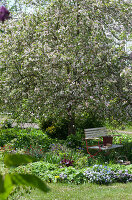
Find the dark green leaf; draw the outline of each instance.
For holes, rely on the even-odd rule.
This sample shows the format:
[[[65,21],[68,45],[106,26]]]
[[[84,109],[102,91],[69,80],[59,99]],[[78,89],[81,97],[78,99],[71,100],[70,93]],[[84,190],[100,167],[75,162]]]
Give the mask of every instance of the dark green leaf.
[[[35,158],[32,157],[28,155],[20,154],[6,154],[4,158],[4,162],[7,167],[17,167],[17,166],[25,164],[36,161]]]
[[[4,180],[2,175],[0,173],[0,193],[1,193],[5,192],[4,185]]]
[[[11,178],[12,177],[8,174],[6,174],[5,177],[1,175],[0,176],[0,200],[4,200],[7,199],[7,198],[12,190],[14,186],[13,185]]]
[[[13,174],[9,175],[11,176],[12,183],[15,185],[20,185],[29,186],[40,189],[40,190],[44,192],[48,192],[49,190],[49,189],[43,181],[39,178],[34,175],[24,174]]]

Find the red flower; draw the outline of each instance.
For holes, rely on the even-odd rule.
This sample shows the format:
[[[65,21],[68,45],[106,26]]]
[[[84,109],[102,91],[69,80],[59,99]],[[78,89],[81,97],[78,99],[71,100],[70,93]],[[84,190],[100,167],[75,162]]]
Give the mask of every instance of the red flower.
[[[4,21],[10,18],[9,14],[10,16],[10,12],[3,6],[1,6],[0,9],[0,22],[1,20],[3,24],[4,22]]]

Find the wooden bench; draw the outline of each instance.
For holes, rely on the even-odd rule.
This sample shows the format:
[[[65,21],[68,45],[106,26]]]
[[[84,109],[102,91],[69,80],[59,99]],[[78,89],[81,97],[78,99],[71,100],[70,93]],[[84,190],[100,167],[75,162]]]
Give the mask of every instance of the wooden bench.
[[[120,135],[109,135],[107,130],[106,127],[99,127],[101,128],[96,128],[84,129],[86,143],[87,151],[90,156],[90,157],[94,157],[95,156],[102,150],[107,151],[111,149],[122,147],[124,145],[118,144],[120,145],[114,144],[112,144],[112,140],[114,136],[122,136]],[[90,146],[88,146],[87,141],[88,140],[90,139],[98,139],[98,145]],[[93,149],[98,151],[93,155],[89,152],[89,149]],[[101,137],[103,137],[103,144],[100,144],[101,140]]]

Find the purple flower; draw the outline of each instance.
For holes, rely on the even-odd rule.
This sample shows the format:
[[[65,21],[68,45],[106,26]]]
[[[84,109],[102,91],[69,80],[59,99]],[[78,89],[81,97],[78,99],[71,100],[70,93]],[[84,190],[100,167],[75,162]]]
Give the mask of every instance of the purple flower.
[[[1,6],[0,9],[0,22],[1,20],[3,24],[5,20],[10,18],[9,14],[10,16],[10,12],[3,6]]]

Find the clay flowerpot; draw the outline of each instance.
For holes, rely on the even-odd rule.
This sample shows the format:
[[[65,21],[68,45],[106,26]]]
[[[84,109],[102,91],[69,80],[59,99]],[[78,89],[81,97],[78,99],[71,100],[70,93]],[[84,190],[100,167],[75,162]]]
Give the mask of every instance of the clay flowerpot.
[[[106,146],[107,146],[108,143],[110,145],[108,146],[112,145],[112,143],[113,137],[111,136],[103,136],[103,145]]]

